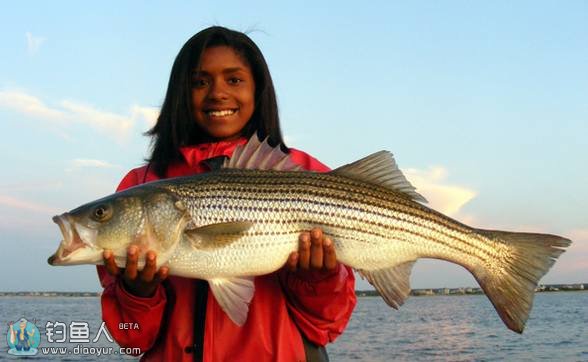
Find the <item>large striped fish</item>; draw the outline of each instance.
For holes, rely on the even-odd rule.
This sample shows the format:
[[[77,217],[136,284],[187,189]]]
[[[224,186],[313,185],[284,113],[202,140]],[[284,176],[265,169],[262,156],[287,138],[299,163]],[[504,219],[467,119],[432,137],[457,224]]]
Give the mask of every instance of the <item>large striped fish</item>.
[[[469,227],[423,205],[426,201],[404,177],[389,152],[382,151],[327,173],[300,171],[287,155],[254,137],[243,147],[239,147],[221,170],[194,176],[163,180],[138,186],[86,204],[54,218],[64,238],[55,254],[48,259],[51,265],[101,264],[103,249],[111,249],[119,266],[124,266],[127,246],[137,244],[143,256],[147,250],[156,250],[159,266],[168,265],[170,274],[207,280],[215,297],[223,309],[236,324],[244,325],[254,290],[253,277],[273,272],[284,265],[290,253],[298,249],[298,234],[318,225],[333,240],[338,260],[356,270],[371,283],[390,306],[398,308],[409,295],[409,278],[413,264],[420,258],[436,258],[459,264],[473,274],[508,328],[522,333],[532,305],[535,286],[571,241],[555,235],[485,230]]]

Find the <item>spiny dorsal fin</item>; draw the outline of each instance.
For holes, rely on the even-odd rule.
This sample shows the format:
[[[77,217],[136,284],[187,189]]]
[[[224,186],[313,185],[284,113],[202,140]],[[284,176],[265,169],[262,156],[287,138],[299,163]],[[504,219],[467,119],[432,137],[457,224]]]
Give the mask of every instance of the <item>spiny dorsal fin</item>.
[[[410,274],[415,261],[409,261],[390,268],[377,270],[357,270],[363,278],[367,279],[369,283],[375,287],[378,292],[389,306],[397,309],[403,304],[405,299],[410,295]]]
[[[427,200],[421,195],[415,191],[416,189],[406,178],[398,167],[391,153],[387,151],[380,151],[364,158],[331,171],[332,173],[344,176],[358,180],[386,187],[406,195],[416,201],[427,203]]]
[[[223,168],[248,169],[268,170],[297,171],[302,167],[292,161],[290,155],[284,153],[279,147],[271,147],[268,142],[268,137],[261,143],[256,134],[254,134],[245,145],[238,146],[233,153],[232,157],[224,162]]]

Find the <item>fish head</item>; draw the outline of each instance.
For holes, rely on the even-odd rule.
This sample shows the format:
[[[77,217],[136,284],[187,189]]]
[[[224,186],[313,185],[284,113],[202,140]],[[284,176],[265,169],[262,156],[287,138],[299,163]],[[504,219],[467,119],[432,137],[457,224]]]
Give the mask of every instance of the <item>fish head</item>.
[[[128,246],[137,245],[139,253],[139,268],[144,264],[144,254],[149,250],[156,251],[158,265],[165,263],[175,248],[190,217],[182,202],[173,194],[165,190],[152,187],[136,187],[83,205],[73,210],[53,217],[53,221],[60,227],[63,238],[57,250],[48,260],[49,265],[103,264],[103,251],[112,250],[118,267],[124,267]]]

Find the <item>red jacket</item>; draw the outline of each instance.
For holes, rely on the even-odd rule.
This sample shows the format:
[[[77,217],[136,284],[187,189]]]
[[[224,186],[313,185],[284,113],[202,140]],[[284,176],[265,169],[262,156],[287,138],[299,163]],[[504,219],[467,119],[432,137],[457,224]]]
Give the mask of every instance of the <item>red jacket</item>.
[[[305,355],[300,331],[314,344],[323,345],[332,341],[344,331],[356,302],[353,273],[349,268],[340,264],[336,271],[327,275],[312,274],[301,276],[283,269],[274,273],[255,278],[255,293],[250,305],[247,322],[241,327],[235,325],[219,306],[212,294],[208,292],[204,334],[204,361],[305,361]],[[168,277],[158,288],[153,297],[143,298],[134,296],[125,291],[120,281],[108,275],[103,266],[98,266],[98,272],[104,291],[102,295],[102,316],[114,339],[123,347],[138,347],[144,353],[142,360],[169,361],[193,361],[192,348],[194,342],[195,280],[173,276]],[[245,143],[244,138],[237,141],[226,141],[181,148],[184,161],[170,166],[166,176],[173,177],[205,172],[208,167],[201,161],[220,155],[230,156],[237,144]],[[130,171],[121,182],[117,191],[159,178],[144,166]],[[304,152],[291,149],[292,160],[308,170],[326,172],[328,168]],[[130,323],[130,329],[121,328],[121,323]]]

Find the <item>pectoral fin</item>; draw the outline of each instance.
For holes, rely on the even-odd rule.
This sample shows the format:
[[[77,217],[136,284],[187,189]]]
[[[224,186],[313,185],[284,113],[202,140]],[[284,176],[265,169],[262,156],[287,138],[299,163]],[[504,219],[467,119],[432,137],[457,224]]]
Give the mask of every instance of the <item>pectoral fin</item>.
[[[390,268],[377,270],[358,270],[361,276],[368,280],[369,283],[375,287],[378,292],[390,307],[397,309],[402,305],[410,293],[410,274],[415,261],[409,261]]]
[[[223,247],[238,239],[248,230],[253,226],[253,222],[243,221],[237,221],[235,222],[227,222],[208,225],[193,229],[185,230],[184,233],[191,244],[193,248],[201,250]]]
[[[250,303],[254,294],[254,277],[235,277],[230,279],[220,278],[216,278],[208,281],[212,292],[220,306],[234,323],[240,326],[246,323]]]

